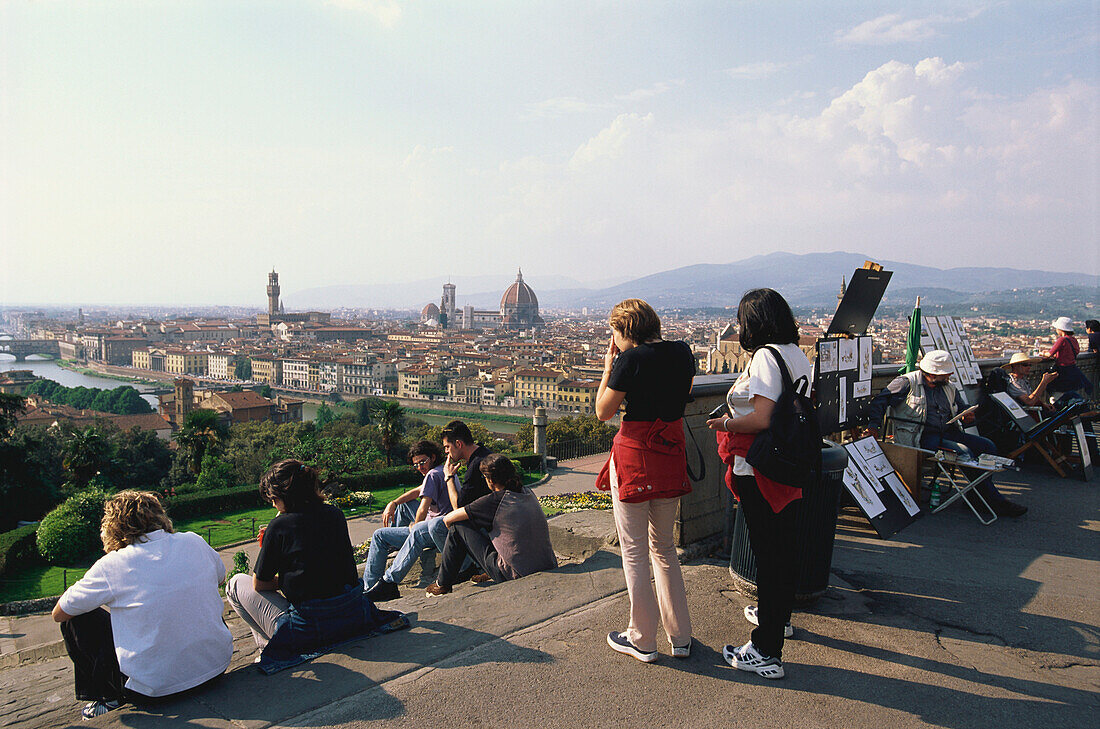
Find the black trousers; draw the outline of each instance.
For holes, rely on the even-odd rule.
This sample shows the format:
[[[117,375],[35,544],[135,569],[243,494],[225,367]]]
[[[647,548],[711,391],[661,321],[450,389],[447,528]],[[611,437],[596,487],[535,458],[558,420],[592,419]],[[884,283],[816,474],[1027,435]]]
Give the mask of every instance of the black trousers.
[[[757,566],[758,627],[752,631],[751,639],[758,651],[767,656],[781,658],[784,639],[783,634],[785,624],[790,621],[799,574],[799,554],[796,524],[802,500],[794,500],[776,515],[761,493],[754,476],[740,476],[736,477],[739,497]]]
[[[61,631],[68,654],[74,664],[75,674],[75,690],[77,699],[85,701],[126,701],[128,692],[123,688],[127,678],[121,671],[117,659],[109,613],[101,607],[91,612],[76,616],[60,625]]]
[[[436,583],[443,587],[452,587],[468,554],[484,572],[490,575],[494,581],[501,582],[510,578],[500,570],[496,549],[486,532],[467,523],[459,522],[450,527],[442,556]]]

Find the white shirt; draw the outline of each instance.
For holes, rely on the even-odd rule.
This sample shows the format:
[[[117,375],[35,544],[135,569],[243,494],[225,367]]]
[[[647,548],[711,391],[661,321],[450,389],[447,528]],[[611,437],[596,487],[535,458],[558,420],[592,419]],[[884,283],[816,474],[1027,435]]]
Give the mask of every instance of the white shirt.
[[[223,602],[217,588],[227,572],[219,556],[201,537],[191,532],[169,534],[159,529],[144,535],[146,541],[126,546],[99,559],[86,574],[63,594],[58,602],[62,611],[75,617],[103,606],[110,608],[112,629],[120,670],[128,677],[127,688],[150,697],[169,695],[192,688],[226,671],[232,654],[232,636],[222,619]]]
[[[775,402],[782,392],[783,382],[782,373],[776,360],[774,352],[762,346],[754,353],[749,365],[741,374],[727,394],[727,404],[733,417],[745,416],[752,413],[755,409],[751,402],[752,397],[759,395]],[[800,377],[806,376],[806,392],[812,385],[812,365],[796,343],[769,345],[778,348],[789,371],[792,381],[797,384]],[[734,475],[753,476],[753,469],[741,456],[735,456]]]

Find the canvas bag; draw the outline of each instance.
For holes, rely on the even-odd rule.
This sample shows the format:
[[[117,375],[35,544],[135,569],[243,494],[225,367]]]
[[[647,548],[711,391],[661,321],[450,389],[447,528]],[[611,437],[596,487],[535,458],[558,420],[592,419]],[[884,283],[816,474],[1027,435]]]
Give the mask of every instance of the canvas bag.
[[[797,383],[793,382],[786,364],[780,352],[772,346],[766,346],[778,362],[783,381],[783,388],[772,413],[769,427],[757,434],[745,457],[746,462],[765,477],[782,484],[803,489],[812,487],[818,483],[821,472],[821,433],[814,406],[809,396],[810,384],[805,376],[800,377]],[[805,382],[805,395],[798,390]]]

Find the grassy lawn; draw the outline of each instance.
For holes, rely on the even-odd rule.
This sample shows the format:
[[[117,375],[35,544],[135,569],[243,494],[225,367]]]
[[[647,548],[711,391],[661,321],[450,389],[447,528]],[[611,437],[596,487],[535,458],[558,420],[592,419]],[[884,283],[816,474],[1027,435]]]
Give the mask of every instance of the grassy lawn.
[[[13,566],[0,580],[0,603],[38,598],[46,596],[61,595],[66,585],[70,585],[83,576],[88,568],[67,569],[39,563],[40,564]]]
[[[38,563],[37,564],[13,566],[0,580],[0,603],[58,595],[62,593],[66,585],[71,585],[86,572],[87,568],[64,568]],[[257,530],[268,523],[277,513],[272,506],[230,511],[198,518],[175,521],[174,526],[177,531],[191,531],[209,539],[214,548],[237,542],[254,539],[253,519]],[[343,509],[343,513],[348,517],[378,512],[382,510],[389,501],[408,490],[405,486],[374,491],[375,502],[370,505]],[[545,474],[524,474],[524,483],[529,484],[538,480]]]

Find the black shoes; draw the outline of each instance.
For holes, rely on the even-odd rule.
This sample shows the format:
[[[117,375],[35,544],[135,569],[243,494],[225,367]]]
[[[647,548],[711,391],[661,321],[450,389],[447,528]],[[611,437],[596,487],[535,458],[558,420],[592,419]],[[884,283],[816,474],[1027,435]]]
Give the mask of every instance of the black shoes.
[[[400,592],[398,587],[395,583],[389,582],[384,579],[380,579],[372,588],[365,593],[366,597],[373,602],[383,602],[396,599],[400,597]]]
[[[1007,500],[1003,500],[992,503],[991,507],[994,513],[999,517],[1009,517],[1013,518],[1021,516],[1028,511],[1027,507],[1021,505]]]

